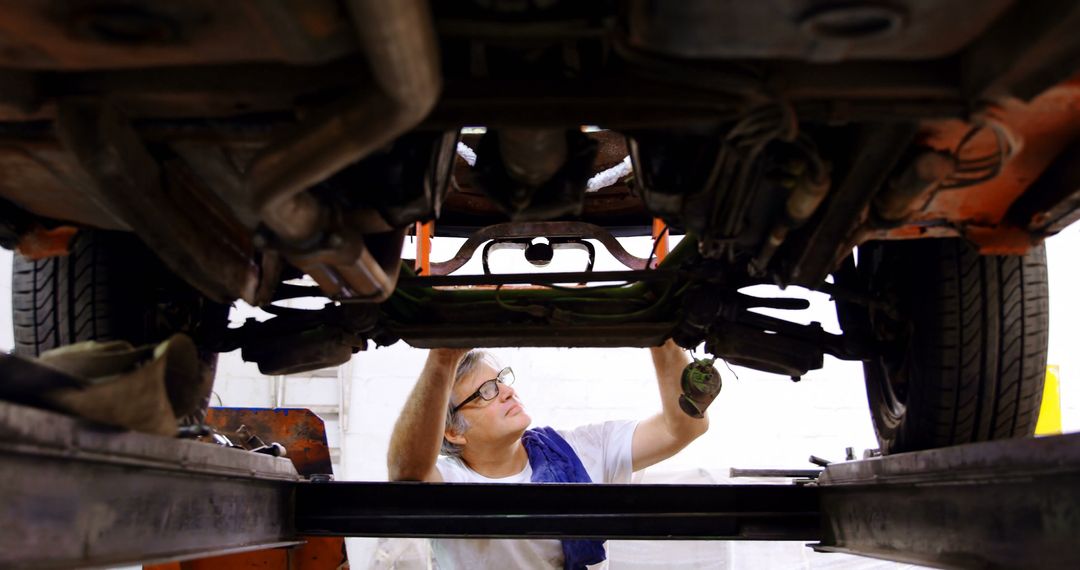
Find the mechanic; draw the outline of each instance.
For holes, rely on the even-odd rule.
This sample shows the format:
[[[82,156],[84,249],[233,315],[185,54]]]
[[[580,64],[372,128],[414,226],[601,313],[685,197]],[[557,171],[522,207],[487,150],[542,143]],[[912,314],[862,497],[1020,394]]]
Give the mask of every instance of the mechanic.
[[[433,349],[392,433],[388,457],[390,480],[465,483],[534,483],[557,482],[580,483],[630,483],[631,474],[673,456],[708,429],[708,418],[693,419],[679,408],[680,377],[690,358],[669,339],[664,345],[650,349],[660,389],[662,412],[641,421],[610,421],[566,431],[545,428],[528,429],[532,421],[512,387],[513,370],[500,367],[487,352],[461,349]],[[573,540],[441,539],[431,541],[434,568],[583,568],[601,563],[607,558],[603,540]]]

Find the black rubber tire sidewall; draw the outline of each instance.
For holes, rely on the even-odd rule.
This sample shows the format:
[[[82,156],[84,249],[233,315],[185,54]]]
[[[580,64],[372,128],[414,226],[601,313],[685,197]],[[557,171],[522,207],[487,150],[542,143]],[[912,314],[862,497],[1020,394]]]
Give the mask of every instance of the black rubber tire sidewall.
[[[137,346],[161,342],[178,331],[188,334],[197,344],[204,374],[212,376],[216,370],[217,354],[212,348],[227,325],[228,306],[210,301],[165,268],[133,234],[83,229],[74,238],[67,256],[30,260],[16,254],[13,260],[12,291],[14,354],[33,358],[50,349],[90,340],[125,340]],[[181,423],[192,423],[189,417]]]
[[[891,322],[893,331],[905,331],[890,340],[892,354],[864,362],[868,403],[882,453],[894,453],[1032,435],[1037,421],[1045,374],[1048,327],[1047,273],[1044,245],[1036,246],[1026,256],[980,256],[972,245],[956,238],[870,244],[860,250],[859,274],[871,290],[896,300],[902,320]],[[882,316],[869,314],[860,321],[849,306],[841,320],[863,334],[880,335]],[[894,402],[890,394],[899,394]]]

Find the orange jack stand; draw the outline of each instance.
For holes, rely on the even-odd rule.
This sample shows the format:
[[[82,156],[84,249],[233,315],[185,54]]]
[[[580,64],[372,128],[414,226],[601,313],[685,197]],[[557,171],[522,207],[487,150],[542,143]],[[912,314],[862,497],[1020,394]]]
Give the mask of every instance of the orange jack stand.
[[[652,237],[654,241],[655,256],[655,264],[658,265],[666,256],[669,251],[668,232],[664,230],[668,227],[660,218],[654,218],[652,224]]]

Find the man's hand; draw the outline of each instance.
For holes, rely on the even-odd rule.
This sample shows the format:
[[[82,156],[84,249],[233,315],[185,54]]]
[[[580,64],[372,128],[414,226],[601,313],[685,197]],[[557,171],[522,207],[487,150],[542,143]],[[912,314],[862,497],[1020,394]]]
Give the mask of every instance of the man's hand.
[[[435,465],[442,442],[449,400],[457,367],[462,358],[468,353],[469,349],[433,349],[429,352],[424,368],[395,425],[391,438],[387,462],[390,481],[400,481],[404,480],[438,482],[443,481]]]
[[[633,470],[637,471],[657,463],[672,456],[708,430],[708,416],[698,419],[692,418],[680,409],[678,399],[681,393],[680,379],[683,370],[690,360],[683,350],[669,339],[663,346],[650,348],[658,382],[662,406],[662,412],[639,423],[633,437],[632,446]]]

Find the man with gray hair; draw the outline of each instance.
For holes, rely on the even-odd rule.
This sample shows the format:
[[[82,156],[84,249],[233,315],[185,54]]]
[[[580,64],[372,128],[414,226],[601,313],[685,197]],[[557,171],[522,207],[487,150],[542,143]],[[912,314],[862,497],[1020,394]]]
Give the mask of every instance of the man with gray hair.
[[[513,370],[501,367],[484,351],[457,349],[433,349],[393,430],[388,457],[389,479],[397,481],[511,483],[577,482],[629,483],[631,474],[670,457],[708,430],[708,417],[694,418],[679,408],[680,378],[690,358],[671,341],[650,349],[660,390],[661,412],[640,421],[611,421],[566,431],[543,428],[528,429],[532,421],[513,390]],[[453,539],[432,541],[433,564],[437,568],[600,568],[606,557],[602,541]]]

